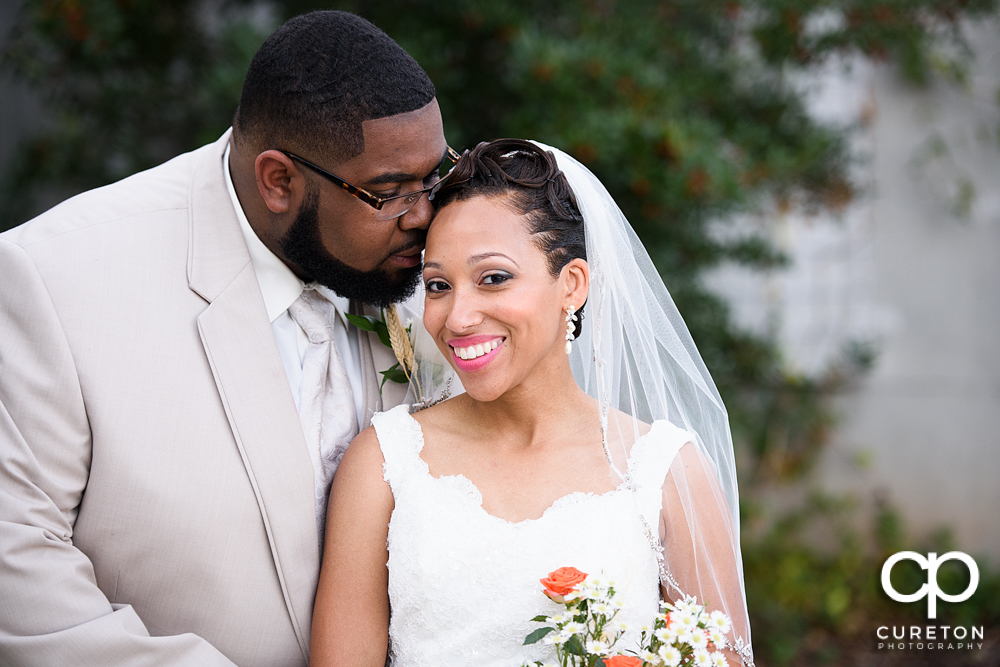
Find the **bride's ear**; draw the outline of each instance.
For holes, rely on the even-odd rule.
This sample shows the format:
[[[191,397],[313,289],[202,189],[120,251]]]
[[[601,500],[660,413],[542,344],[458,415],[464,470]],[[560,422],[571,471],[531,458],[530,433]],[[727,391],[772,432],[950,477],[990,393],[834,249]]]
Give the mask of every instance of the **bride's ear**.
[[[565,305],[572,305],[578,309],[587,301],[589,286],[589,266],[585,260],[578,258],[574,258],[561,269],[560,280],[564,285],[566,292]]]

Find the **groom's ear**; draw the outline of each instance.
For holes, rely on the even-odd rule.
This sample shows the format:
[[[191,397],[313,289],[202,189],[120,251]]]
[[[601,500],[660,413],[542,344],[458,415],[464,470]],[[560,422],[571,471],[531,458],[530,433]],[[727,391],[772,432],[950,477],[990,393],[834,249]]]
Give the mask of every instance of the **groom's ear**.
[[[268,150],[258,155],[255,161],[255,172],[258,189],[266,206],[272,213],[282,214],[296,209],[304,189],[304,178],[292,159],[281,152],[276,150]]]
[[[566,302],[571,304],[578,309],[586,302],[589,290],[589,266],[585,260],[578,258],[574,258],[561,269],[560,280],[565,283],[566,295]]]

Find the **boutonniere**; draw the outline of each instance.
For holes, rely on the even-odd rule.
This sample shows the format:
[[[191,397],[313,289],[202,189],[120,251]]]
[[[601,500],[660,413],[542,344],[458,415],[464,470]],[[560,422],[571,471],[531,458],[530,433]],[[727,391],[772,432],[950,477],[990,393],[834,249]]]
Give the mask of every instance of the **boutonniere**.
[[[410,337],[411,325],[404,326],[400,320],[395,304],[381,311],[382,319],[374,316],[346,314],[348,321],[359,329],[376,334],[383,345],[392,349],[397,361],[391,368],[378,372],[383,376],[380,391],[387,380],[401,384],[413,382],[415,395],[420,396],[419,385],[416,380],[415,375],[417,366]]]

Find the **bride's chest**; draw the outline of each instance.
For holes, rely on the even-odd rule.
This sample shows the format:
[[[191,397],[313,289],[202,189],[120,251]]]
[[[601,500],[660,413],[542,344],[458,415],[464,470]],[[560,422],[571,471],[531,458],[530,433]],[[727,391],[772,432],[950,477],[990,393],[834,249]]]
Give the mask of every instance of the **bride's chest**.
[[[441,580],[451,583],[459,572],[482,585],[517,579],[536,589],[538,580],[558,567],[571,566],[587,571],[611,573],[616,571],[629,577],[638,566],[644,570],[655,566],[655,558],[632,492],[621,488],[602,494],[574,493],[560,498],[538,518],[514,523],[490,515],[482,506],[482,498],[477,488],[462,476],[437,478],[428,477],[397,494],[389,528],[390,572],[402,577],[408,571],[426,581]]]

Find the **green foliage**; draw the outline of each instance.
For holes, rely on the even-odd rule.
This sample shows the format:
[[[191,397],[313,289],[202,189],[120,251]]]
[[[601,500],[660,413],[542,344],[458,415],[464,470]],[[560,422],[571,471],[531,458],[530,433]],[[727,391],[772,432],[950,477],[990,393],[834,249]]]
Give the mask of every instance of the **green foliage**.
[[[548,634],[556,629],[553,627],[542,627],[531,632],[524,640],[523,645],[528,645],[536,643],[546,636]],[[541,616],[543,617],[537,617],[532,620],[537,620],[541,619],[542,622],[546,621],[547,617]]]
[[[751,601],[755,652],[773,666],[855,665],[869,662],[878,626],[927,626],[926,604],[899,604],[886,596],[880,586],[881,565],[890,555],[901,550],[944,553],[957,547],[945,531],[919,541],[906,536],[900,516],[886,503],[876,508],[872,536],[859,533],[852,503],[815,492],[801,506],[782,514],[743,551],[748,597]],[[1000,634],[1000,572],[989,570],[984,559],[979,559],[981,579],[976,593],[960,605],[938,601],[938,622],[944,626],[985,626],[988,641],[984,650],[933,656],[934,663],[922,663],[919,652],[881,652],[878,664],[897,666],[917,664],[975,665],[995,664],[1000,657],[996,644]],[[914,592],[927,581],[927,573],[906,560],[894,567],[891,579],[897,591]],[[939,583],[944,591],[955,593],[966,589],[969,573],[961,566],[940,568]]]
[[[153,0],[27,0],[4,61],[39,91],[52,118],[44,132],[22,144],[16,156],[10,182],[5,184],[4,228],[38,211],[35,202],[48,189],[66,195],[112,182],[216,138],[229,125],[249,61],[265,34],[251,25],[248,13],[229,15],[230,7],[222,4],[214,13],[198,0],[179,0],[166,3]]]
[[[807,478],[835,422],[828,399],[871,364],[871,351],[858,349],[820,378],[788,376],[774,343],[735,328],[725,304],[698,282],[702,272],[726,260],[761,269],[778,269],[788,261],[762,237],[719,240],[708,225],[771,204],[838,210],[854,197],[846,129],[821,125],[807,114],[802,97],[787,81],[789,72],[807,72],[832,57],[860,55],[892,62],[911,83],[924,84],[937,72],[960,80],[970,53],[959,30],[960,21],[995,13],[997,0],[488,0],[366,2],[344,0],[334,5],[367,16],[410,51],[436,82],[450,144],[461,149],[501,135],[534,138],[567,150],[589,166],[606,184],[650,250],[726,401],[737,440],[746,525],[745,559],[757,651],[761,665],[845,663],[847,651],[873,613],[887,608],[876,579],[882,553],[903,544],[903,528],[889,511],[877,516],[877,539],[852,533],[849,507],[818,495],[789,512],[777,512],[761,500],[765,491]],[[38,212],[40,201],[108,183],[215,139],[229,126],[249,59],[269,31],[291,15],[331,6],[314,0],[27,0],[3,62],[39,91],[49,115],[44,131],[22,143],[5,186],[1,229]],[[999,600],[997,579],[985,576],[976,599]],[[995,602],[965,608],[1000,627]],[[813,548],[809,527],[829,525],[827,549]]]
[[[347,314],[346,317],[351,324],[362,330],[376,333],[381,343],[387,347],[392,347],[389,333],[386,325],[383,320],[373,316]]]

